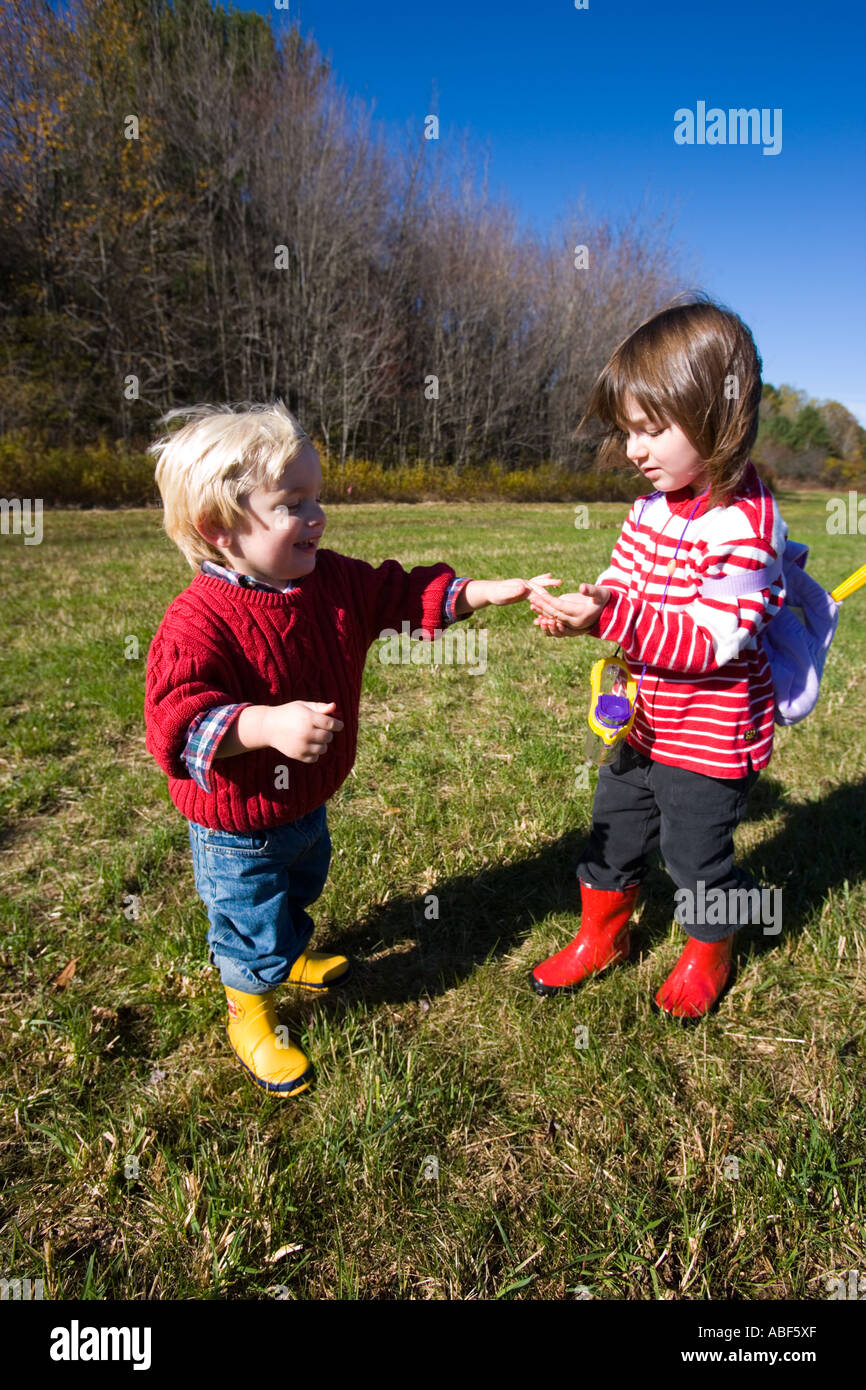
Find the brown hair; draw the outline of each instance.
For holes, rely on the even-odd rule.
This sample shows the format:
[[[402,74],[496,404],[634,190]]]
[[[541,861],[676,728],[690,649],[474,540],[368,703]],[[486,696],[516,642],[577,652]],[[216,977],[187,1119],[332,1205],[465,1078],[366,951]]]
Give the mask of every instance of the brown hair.
[[[703,295],[675,301],[646,321],[618,346],[596,382],[577,432],[594,416],[607,429],[597,459],[602,466],[625,459],[624,398],[631,394],[653,424],[677,424],[706,463],[710,485],[709,506],[724,504],[743,476],[758,429],[762,365],[751,332],[737,315]]]

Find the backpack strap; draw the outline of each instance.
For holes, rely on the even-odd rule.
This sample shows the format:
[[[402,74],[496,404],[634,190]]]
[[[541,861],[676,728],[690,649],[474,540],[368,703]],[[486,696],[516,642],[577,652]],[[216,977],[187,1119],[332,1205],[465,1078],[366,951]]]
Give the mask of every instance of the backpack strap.
[[[702,585],[700,597],[721,599],[741,596],[760,591],[774,584],[786,567],[795,565],[804,570],[810,547],[801,542],[787,541],[784,550],[768,565],[756,570],[747,571],[735,576],[727,576],[717,579],[705,579]]]
[[[722,599],[741,596],[760,591],[772,585],[782,573],[783,565],[782,556],[778,556],[771,564],[760,569],[747,571],[735,576],[727,576],[717,579],[703,579],[700,598]]]

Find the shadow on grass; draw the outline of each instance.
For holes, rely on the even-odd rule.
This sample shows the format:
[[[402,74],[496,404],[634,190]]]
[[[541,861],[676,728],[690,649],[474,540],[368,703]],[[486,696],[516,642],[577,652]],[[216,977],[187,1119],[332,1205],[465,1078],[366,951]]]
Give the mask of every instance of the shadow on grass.
[[[760,927],[753,927],[748,934],[759,954],[771,949],[786,934],[798,933],[832,892],[855,885],[866,877],[866,779],[836,787],[819,801],[802,804],[789,804],[783,786],[770,777],[759,779],[751,797],[746,820],[753,822],[781,813],[785,820],[773,838],[755,847],[742,861],[760,883],[772,884],[782,889],[782,936],[764,936]]]
[[[342,992],[320,1002],[401,1003],[444,992],[468,976],[479,964],[513,950],[536,925],[553,915],[572,914],[575,932],[579,924],[579,896],[574,869],[585,839],[585,830],[572,832],[527,858],[448,879],[429,890],[438,897],[438,921],[426,918],[425,894],[399,897],[373,910],[363,922],[330,936],[326,945],[356,958],[355,974]],[[754,823],[780,814],[785,818],[777,833],[742,860],[760,884],[782,888],[783,935],[765,936],[759,923],[743,929],[737,937],[739,957],[751,950],[762,954],[774,948],[785,934],[799,932],[832,891],[866,878],[863,844],[866,837],[866,781],[835,788],[823,801],[802,805],[788,804],[782,784],[767,776],[756,783],[745,820]],[[653,864],[644,883],[644,909],[636,934],[639,944],[652,945],[667,936],[672,920],[673,886],[664,869]],[[357,961],[358,955],[381,953],[374,961]]]

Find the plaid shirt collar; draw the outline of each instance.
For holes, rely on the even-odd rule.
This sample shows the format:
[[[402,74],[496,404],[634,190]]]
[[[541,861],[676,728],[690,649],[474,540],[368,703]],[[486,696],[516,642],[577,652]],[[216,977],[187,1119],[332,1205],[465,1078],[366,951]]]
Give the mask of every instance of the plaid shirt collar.
[[[257,589],[271,592],[288,593],[296,591],[301,586],[293,580],[285,589],[281,589],[266,582],[258,580],[210,560],[203,560],[201,566],[201,573],[223,579],[241,587]]]

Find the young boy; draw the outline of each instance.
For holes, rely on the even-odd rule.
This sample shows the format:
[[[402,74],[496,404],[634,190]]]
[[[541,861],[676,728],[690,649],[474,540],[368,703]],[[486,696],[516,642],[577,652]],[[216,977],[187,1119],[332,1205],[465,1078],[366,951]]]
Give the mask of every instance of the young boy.
[[[287,981],[318,992],[347,979],[347,958],[307,951],[314,924],[305,910],[323,890],[331,857],[325,805],[345,780],[355,759],[360,693],[366,654],[381,631],[409,622],[432,639],[435,630],[490,604],[503,605],[527,598],[533,585],[560,583],[548,575],[532,580],[476,581],[458,577],[444,562],[407,571],[393,559],[375,567],[319,547],[326,522],[320,502],[322,475],[318,454],[292,414],[280,403],[236,409],[205,406],[168,412],[163,423],[182,415],[188,423],[152,446],[166,530],[197,574],[189,586],[171,602],[149,648],[145,692],[146,746],[169,778],[170,797],[188,821],[196,888],[208,910],[210,959],[219,967],[227,998],[229,1042],[248,1074],[261,1088],[285,1097],[307,1089],[313,1072],[302,1050],[284,1043],[275,1031],[274,986]]]

